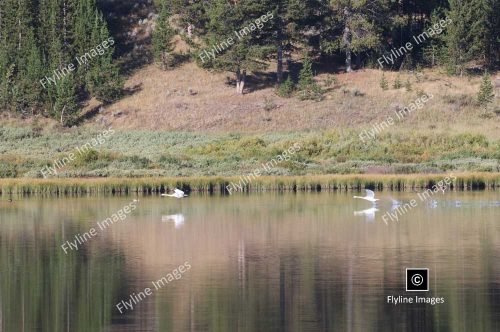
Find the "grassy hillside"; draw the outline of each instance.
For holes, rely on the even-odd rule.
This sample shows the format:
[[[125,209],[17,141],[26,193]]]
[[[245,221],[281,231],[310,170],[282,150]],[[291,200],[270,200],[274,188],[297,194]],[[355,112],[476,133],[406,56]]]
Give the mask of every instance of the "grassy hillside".
[[[190,63],[171,71],[162,71],[153,66],[147,66],[133,74],[127,82],[130,94],[111,106],[102,107],[93,100],[85,110],[87,120],[80,127],[62,128],[54,121],[40,118],[25,120],[6,118],[0,119],[0,177],[41,177],[41,169],[61,160],[78,147],[94,139],[106,128],[112,127],[116,133],[87,153],[78,155],[75,160],[58,170],[55,177],[238,176],[250,173],[296,143],[303,148],[292,158],[263,173],[263,175],[380,174],[463,172],[500,172],[500,114],[499,97],[487,109],[477,106],[476,98],[480,77],[449,77],[437,71],[398,74],[403,87],[398,89],[392,87],[398,73],[385,72],[390,88],[384,91],[378,84],[383,72],[376,70],[362,70],[348,74],[319,74],[316,79],[325,91],[324,100],[318,102],[278,97],[270,84],[266,85],[266,73],[262,73],[249,82],[247,94],[238,96],[224,74],[208,73]],[[381,130],[375,138],[362,141],[359,135],[386,121],[398,109],[408,106],[424,94],[432,95],[429,101],[400,121]]]
[[[207,72],[190,63],[171,71],[163,71],[153,66],[147,66],[132,75],[125,86],[135,92],[112,105],[93,118],[93,122],[111,125],[115,128],[207,132],[265,132],[343,128],[365,129],[384,120],[399,107],[405,107],[424,93],[433,95],[432,99],[422,108],[398,125],[398,129],[427,130],[444,130],[454,133],[466,132],[483,133],[492,138],[500,138],[500,99],[496,98],[495,103],[485,110],[477,105],[476,98],[482,77],[450,77],[436,70],[415,73],[403,72],[399,76],[403,87],[394,90],[393,85],[399,73],[393,72],[384,72],[389,84],[389,90],[385,91],[378,85],[383,73],[378,70],[366,69],[347,74],[324,73],[318,67],[316,79],[326,92],[322,102],[301,101],[297,98],[282,98],[276,95],[272,76],[273,66],[268,72],[255,74],[250,80],[246,94],[242,96],[235,95],[234,86],[230,82],[231,74]],[[411,92],[403,86],[410,81]]]
[[[300,175],[366,173],[436,173],[452,171],[459,172],[500,172],[500,140],[488,139],[485,135],[440,133],[411,131],[385,132],[377,139],[364,143],[359,139],[357,130],[298,131],[286,133],[238,134],[139,131],[135,130],[118,130],[102,143],[85,153],[77,153],[77,149],[96,138],[103,131],[98,128],[76,128],[63,131],[54,131],[37,127],[17,127],[5,126],[0,129],[0,177],[42,177],[40,170],[45,166],[67,157],[69,153],[75,153],[76,159],[57,170],[57,177],[101,177],[122,176],[129,177],[152,176],[238,176],[251,173],[296,143],[302,148],[287,161],[283,161],[268,171],[264,171],[262,175]]]

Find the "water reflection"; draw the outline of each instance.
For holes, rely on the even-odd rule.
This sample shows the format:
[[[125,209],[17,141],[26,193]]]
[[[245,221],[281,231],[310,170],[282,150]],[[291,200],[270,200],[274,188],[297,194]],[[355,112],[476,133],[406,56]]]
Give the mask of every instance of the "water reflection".
[[[380,210],[375,207],[373,207],[371,208],[359,211],[355,211],[354,214],[356,216],[364,216],[368,222],[374,222],[375,220],[375,213]]]
[[[374,207],[365,210],[347,194],[234,195],[229,197],[193,196],[184,202],[180,213],[178,202],[152,197],[141,198],[141,204],[127,219],[110,227],[76,251],[69,251],[66,256],[60,246],[64,241],[120,209],[129,198],[16,199],[16,204],[0,206],[0,295],[1,331],[348,331],[386,330],[495,331],[500,324],[500,265],[500,228],[498,224],[500,208],[490,203],[499,201],[500,193],[446,194],[433,210],[423,203],[400,218],[400,223],[360,222],[360,215],[369,221],[380,217]],[[435,305],[396,306],[386,303],[386,296],[405,295],[405,267],[428,267],[431,272],[430,296],[445,297],[445,304]],[[156,291],[126,314],[120,315],[114,304],[167,274],[188,259],[192,267],[179,279]],[[415,195],[403,194],[396,198],[400,201],[410,201]],[[175,227],[166,227],[159,219],[174,223]],[[461,207],[453,207],[451,202],[462,201]]]
[[[182,214],[176,214],[172,215],[166,215],[162,216],[162,222],[173,222],[175,226],[176,229],[180,228],[184,225],[185,221],[185,216]]]

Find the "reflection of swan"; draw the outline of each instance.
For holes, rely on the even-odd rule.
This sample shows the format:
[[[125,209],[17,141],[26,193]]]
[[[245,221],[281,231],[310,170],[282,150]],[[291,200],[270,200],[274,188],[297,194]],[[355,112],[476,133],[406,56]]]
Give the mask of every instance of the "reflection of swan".
[[[166,197],[170,197],[181,198],[189,196],[185,194],[184,191],[180,190],[176,188],[174,189],[174,194],[161,194],[161,196]]]
[[[173,214],[175,215],[170,215],[162,216],[162,222],[167,222],[171,221],[175,223],[175,228],[179,228],[183,226],[185,221],[185,218],[183,214]]]
[[[435,200],[432,200],[428,202],[428,207],[431,208],[436,208],[438,204],[439,203]]]
[[[372,206],[372,208],[367,209],[360,211],[355,211],[354,214],[356,216],[362,216],[362,215],[366,216],[367,220],[371,222],[372,221],[374,221],[375,217],[375,213],[380,210]]]
[[[372,190],[366,189],[365,188],[366,193],[367,193],[365,197],[355,196],[353,196],[353,198],[357,198],[366,200],[371,202],[374,203],[380,199],[375,199],[375,194]]]
[[[390,199],[392,200],[391,212],[392,211],[396,209],[402,205],[402,203],[394,199]]]

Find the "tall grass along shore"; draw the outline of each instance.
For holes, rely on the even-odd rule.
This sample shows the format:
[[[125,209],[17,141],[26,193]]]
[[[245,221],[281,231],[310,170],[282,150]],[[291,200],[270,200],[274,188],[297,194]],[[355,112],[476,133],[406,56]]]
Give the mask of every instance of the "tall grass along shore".
[[[0,179],[0,192],[2,196],[17,194],[23,195],[38,194],[63,195],[98,194],[153,194],[162,193],[177,187],[189,191],[226,194],[226,185],[238,179],[231,177],[202,177],[168,178],[150,177],[148,178],[109,178],[67,179]],[[306,176],[268,176],[260,177],[244,186],[243,192],[276,191],[322,191],[345,190],[357,190],[367,188],[378,190],[401,191],[417,190],[431,187],[443,179],[447,174],[437,174],[427,175],[414,174],[410,175],[328,175]],[[457,178],[451,186],[449,190],[474,190],[495,189],[500,187],[500,173],[469,173],[467,174],[453,174]]]

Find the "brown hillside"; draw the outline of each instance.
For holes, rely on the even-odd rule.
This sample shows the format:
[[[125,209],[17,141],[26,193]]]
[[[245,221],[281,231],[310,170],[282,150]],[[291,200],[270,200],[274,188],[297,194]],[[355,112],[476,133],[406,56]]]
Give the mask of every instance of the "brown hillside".
[[[281,98],[276,95],[272,86],[254,90],[256,85],[249,82],[245,96],[236,96],[233,86],[228,83],[231,73],[211,73],[198,68],[193,62],[171,71],[163,71],[152,65],[142,68],[127,80],[126,87],[137,91],[112,105],[92,120],[101,123],[112,124],[114,128],[189,131],[225,132],[261,132],[335,128],[367,128],[386,119],[398,106],[405,106],[418,98],[418,92],[432,93],[434,97],[421,109],[417,111],[397,126],[399,130],[409,129],[463,131],[485,133],[492,137],[500,137],[499,117],[494,112],[499,99],[490,111],[485,111],[474,105],[474,99],[479,88],[480,78],[450,78],[436,71],[426,72],[418,79],[413,73],[401,74],[403,84],[409,79],[412,86],[410,93],[404,88],[397,90],[391,88],[397,73],[385,72],[390,88],[384,92],[379,86],[381,72],[377,70],[361,70],[353,73],[335,75],[339,84],[332,84],[323,102],[301,101],[297,98]],[[322,84],[330,75],[322,74],[316,78]]]

